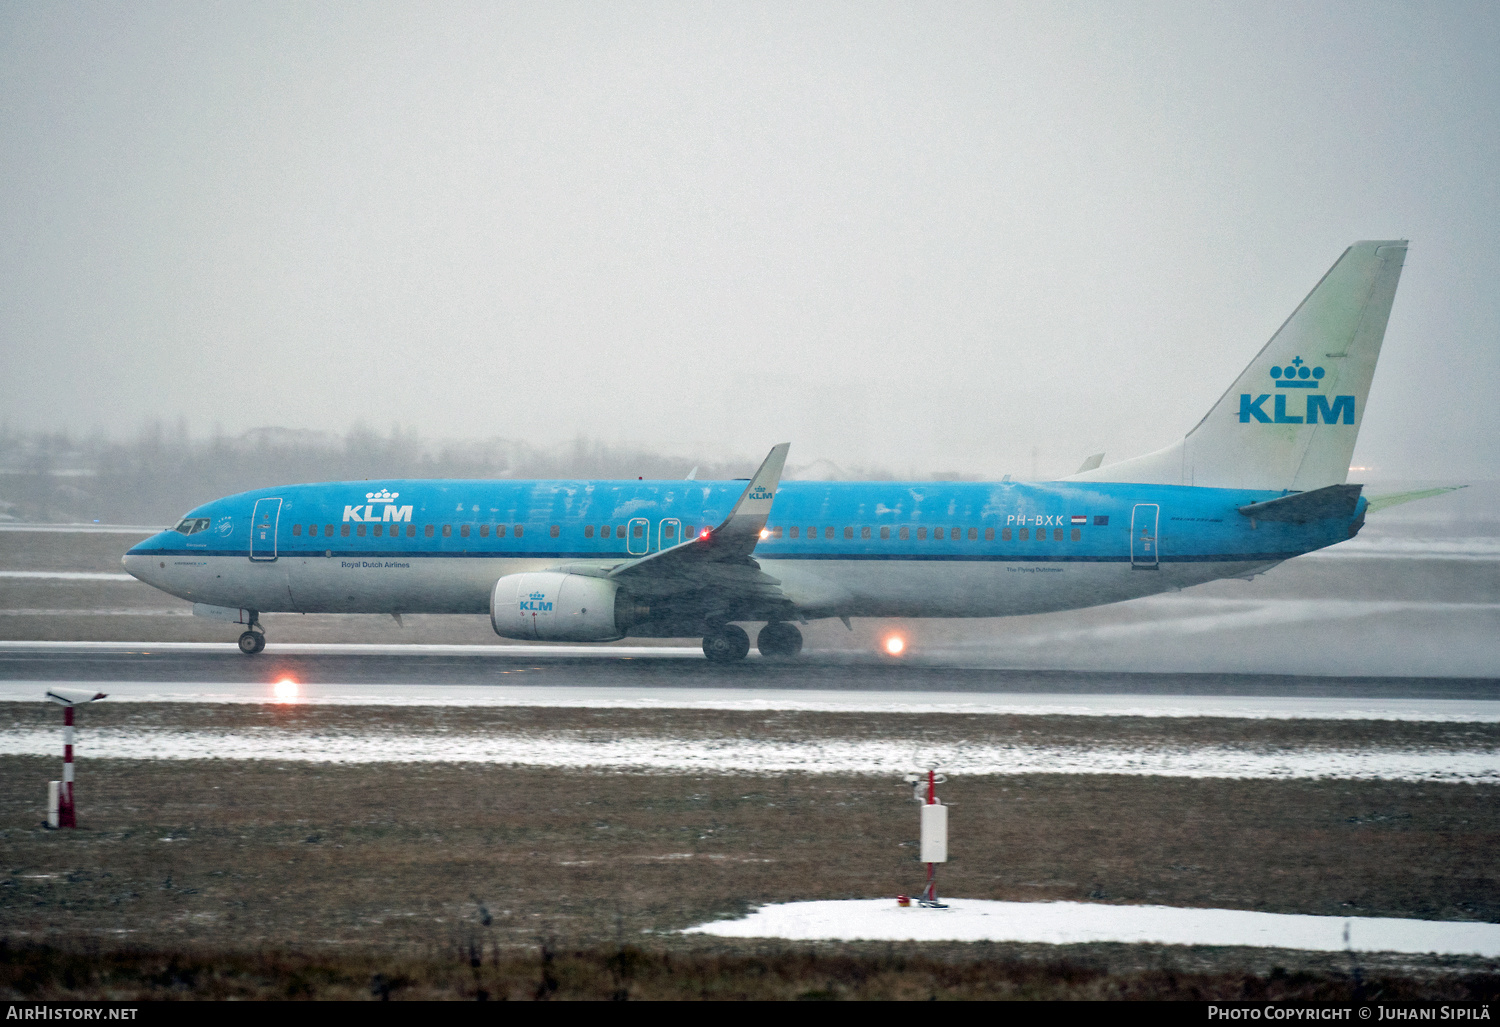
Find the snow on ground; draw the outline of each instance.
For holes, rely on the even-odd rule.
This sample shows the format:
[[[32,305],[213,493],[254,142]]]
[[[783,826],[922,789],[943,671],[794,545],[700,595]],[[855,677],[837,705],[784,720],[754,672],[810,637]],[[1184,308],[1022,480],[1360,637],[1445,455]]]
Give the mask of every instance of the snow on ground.
[[[1279,780],[1332,778],[1500,784],[1500,752],[1492,750],[1410,749],[1276,749],[1222,746],[1131,748],[1104,746],[1056,746],[891,738],[761,740],[732,737],[699,739],[659,736],[604,737],[576,731],[504,735],[422,734],[333,734],[267,729],[228,732],[101,728],[79,731],[78,758],[175,759],[237,759],[349,763],[427,762],[499,764],[567,769],[600,768],[668,773],[774,774],[791,772],[856,775],[902,774],[914,766],[937,764],[950,774],[985,775],[1030,774],[1085,774]],[[55,729],[0,730],[0,755],[55,756],[61,742]]]
[[[1377,918],[1348,918],[1232,910],[1065,902],[1023,903],[947,898],[948,909],[901,908],[891,899],[798,902],[759,907],[746,918],[705,924],[683,932],[727,937],[823,940],[1003,941],[1061,944],[1108,942],[1267,947],[1321,951],[1393,952],[1500,957],[1500,924]]]

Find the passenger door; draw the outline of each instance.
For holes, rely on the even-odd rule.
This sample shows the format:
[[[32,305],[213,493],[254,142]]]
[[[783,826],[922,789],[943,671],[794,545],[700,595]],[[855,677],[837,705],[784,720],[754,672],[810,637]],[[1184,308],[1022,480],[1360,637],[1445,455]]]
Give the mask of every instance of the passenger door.
[[[249,559],[253,561],[268,562],[277,560],[277,533],[279,522],[279,515],[283,501],[280,497],[256,500],[252,518],[252,529],[249,553]]]
[[[1131,565],[1135,569],[1159,570],[1158,552],[1159,504],[1138,504],[1133,507],[1131,535]]]

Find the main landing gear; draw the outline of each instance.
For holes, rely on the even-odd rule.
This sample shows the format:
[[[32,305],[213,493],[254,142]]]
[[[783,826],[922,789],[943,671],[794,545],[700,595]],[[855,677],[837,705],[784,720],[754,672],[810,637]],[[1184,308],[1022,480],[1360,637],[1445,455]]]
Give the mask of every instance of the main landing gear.
[[[800,654],[803,646],[803,638],[799,629],[793,624],[782,622],[769,622],[759,633],[757,639],[757,648],[763,657],[794,657]]]
[[[750,641],[746,632],[736,625],[728,624],[710,632],[703,640],[703,652],[709,661],[717,663],[733,663],[745,658],[749,651]],[[757,638],[757,647],[763,657],[795,657],[801,652],[803,644],[802,634],[795,625],[783,622],[770,622],[760,631]]]
[[[703,649],[705,656],[710,662],[723,663],[731,663],[743,659],[748,653],[750,646],[749,637],[743,629],[733,624],[727,624],[711,632],[703,638]]]

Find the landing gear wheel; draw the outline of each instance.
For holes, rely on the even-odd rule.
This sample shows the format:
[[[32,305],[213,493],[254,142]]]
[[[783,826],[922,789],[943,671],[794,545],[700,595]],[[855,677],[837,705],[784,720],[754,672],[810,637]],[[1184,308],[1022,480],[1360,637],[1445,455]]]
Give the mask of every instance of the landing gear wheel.
[[[262,651],[265,646],[265,638],[262,633],[247,629],[239,638],[238,643],[242,652],[247,655],[254,655]]]
[[[750,648],[749,637],[743,629],[731,623],[707,635],[703,638],[703,649],[705,656],[709,661],[719,663],[731,663],[745,658]]]
[[[763,657],[795,657],[802,651],[803,639],[801,632],[795,625],[784,622],[770,622],[757,635],[757,647]]]

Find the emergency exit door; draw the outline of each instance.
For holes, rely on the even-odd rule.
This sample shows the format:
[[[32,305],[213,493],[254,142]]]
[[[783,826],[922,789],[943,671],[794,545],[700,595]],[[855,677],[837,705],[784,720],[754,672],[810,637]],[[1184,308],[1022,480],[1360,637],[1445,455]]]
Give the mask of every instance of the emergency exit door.
[[[1159,568],[1158,559],[1159,504],[1136,504],[1133,509],[1131,535],[1131,563],[1133,568],[1155,570]]]
[[[658,525],[658,549],[668,549],[682,542],[682,524],[677,518],[668,518],[660,521]]]

